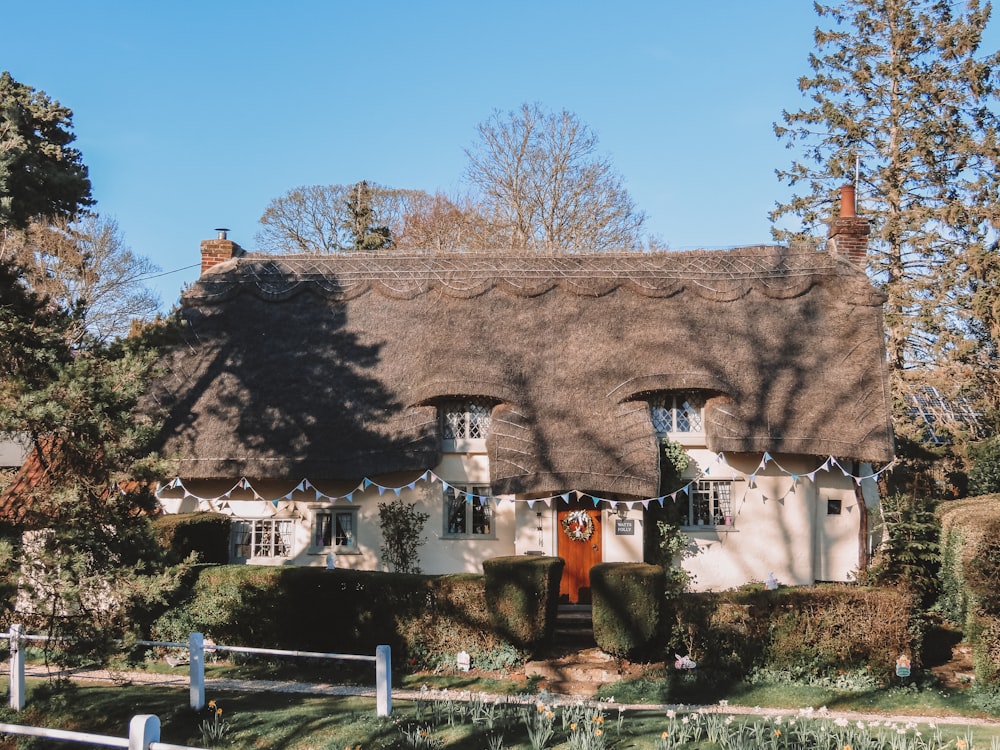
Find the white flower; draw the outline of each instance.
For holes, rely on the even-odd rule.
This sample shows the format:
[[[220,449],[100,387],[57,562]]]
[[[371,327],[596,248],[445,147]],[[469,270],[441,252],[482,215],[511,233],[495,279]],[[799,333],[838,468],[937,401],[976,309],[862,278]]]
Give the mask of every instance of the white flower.
[[[672,720],[675,719],[676,715],[676,711],[672,709],[670,709],[666,711],[667,718]]]

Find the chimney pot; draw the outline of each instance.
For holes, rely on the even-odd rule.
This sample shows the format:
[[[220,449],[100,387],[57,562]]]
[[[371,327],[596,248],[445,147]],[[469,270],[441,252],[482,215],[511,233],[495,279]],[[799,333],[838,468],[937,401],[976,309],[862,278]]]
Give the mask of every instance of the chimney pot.
[[[840,209],[840,218],[852,218],[856,216],[855,203],[856,205],[856,194],[854,185],[843,185],[840,191],[841,202]]]
[[[223,240],[227,239],[227,233],[229,230],[229,228],[216,228],[215,231],[219,233],[218,235],[218,239]]]

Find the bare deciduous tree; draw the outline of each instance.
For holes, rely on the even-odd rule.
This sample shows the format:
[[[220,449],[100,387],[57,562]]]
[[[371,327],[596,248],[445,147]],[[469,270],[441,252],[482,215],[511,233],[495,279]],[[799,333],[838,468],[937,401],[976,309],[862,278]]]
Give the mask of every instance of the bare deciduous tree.
[[[475,197],[492,223],[503,232],[507,245],[516,249],[551,251],[590,251],[633,250],[640,246],[645,216],[634,204],[620,176],[614,170],[608,158],[597,152],[598,137],[575,115],[565,110],[555,113],[546,112],[538,105],[523,104],[517,111],[497,112],[477,127],[478,142],[466,152],[469,159],[466,177],[479,193]]]
[[[159,311],[159,298],[143,283],[146,277],[160,269],[148,259],[135,254],[126,244],[116,220],[89,214],[74,222],[61,218],[50,221],[34,220],[24,230],[5,230],[0,233],[0,261],[15,264],[24,269],[25,279],[36,293],[50,298],[64,309],[81,308],[81,316],[71,332],[77,342],[86,334],[101,342],[128,335],[132,321],[148,321]]]
[[[317,185],[296,187],[270,202],[260,220],[262,226],[255,239],[262,250],[275,253],[305,253],[318,254],[376,250],[394,247],[397,238],[402,232],[405,217],[414,203],[426,197],[422,191],[394,189],[363,181],[350,185]]]
[[[440,193],[413,202],[409,212],[404,218],[402,230],[396,241],[396,248],[403,251],[415,252],[483,251],[494,249],[504,244],[503,235],[489,222],[480,209],[467,198],[452,200]]]

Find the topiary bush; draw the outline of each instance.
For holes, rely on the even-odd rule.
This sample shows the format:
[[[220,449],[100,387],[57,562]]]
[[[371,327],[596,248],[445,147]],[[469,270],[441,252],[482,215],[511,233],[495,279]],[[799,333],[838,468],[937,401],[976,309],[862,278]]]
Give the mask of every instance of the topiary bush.
[[[620,658],[634,658],[648,655],[661,633],[661,607],[665,583],[665,572],[661,566],[641,563],[602,563],[591,568],[592,615],[594,636],[598,646],[607,653]]]
[[[185,559],[192,553],[196,553],[199,563],[224,564],[228,563],[231,521],[230,517],[219,513],[198,512],[157,516],[153,522],[155,532],[160,543],[174,563]]]
[[[559,587],[565,562],[561,558],[540,556],[507,556],[484,560],[485,595],[492,626],[496,632],[521,648],[534,651],[550,641],[554,631],[558,605]]]
[[[989,520],[981,527],[978,539],[974,545],[970,557],[965,567],[965,578],[969,588],[976,598],[980,611],[985,615],[1000,616],[1000,515]]]

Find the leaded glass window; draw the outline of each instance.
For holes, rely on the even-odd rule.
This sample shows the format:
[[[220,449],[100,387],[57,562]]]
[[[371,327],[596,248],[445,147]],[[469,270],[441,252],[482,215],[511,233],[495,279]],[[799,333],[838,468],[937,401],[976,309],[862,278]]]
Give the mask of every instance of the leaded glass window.
[[[445,536],[455,537],[474,536],[495,536],[493,512],[489,487],[477,485],[461,485],[457,486],[449,484],[444,491],[444,502]]]
[[[446,442],[445,449],[459,449],[465,447],[482,446],[489,432],[492,412],[492,404],[484,400],[473,399],[466,401],[446,403],[440,408],[442,436]],[[470,441],[477,441],[470,445]]]
[[[705,397],[696,393],[666,394],[657,400],[651,401],[651,413],[654,429],[657,437],[665,437],[672,434],[704,434],[704,415]]]

